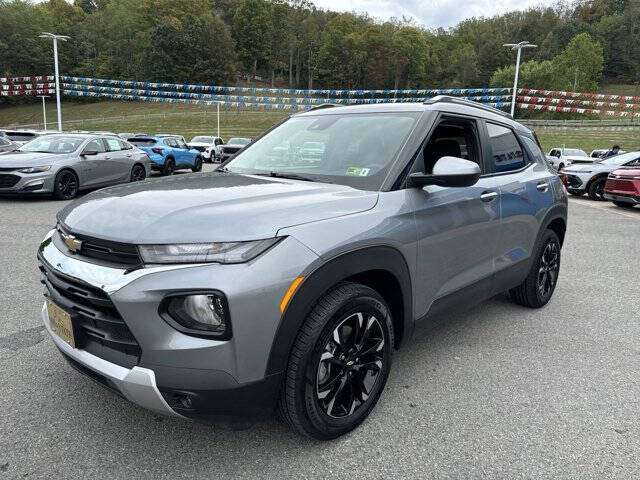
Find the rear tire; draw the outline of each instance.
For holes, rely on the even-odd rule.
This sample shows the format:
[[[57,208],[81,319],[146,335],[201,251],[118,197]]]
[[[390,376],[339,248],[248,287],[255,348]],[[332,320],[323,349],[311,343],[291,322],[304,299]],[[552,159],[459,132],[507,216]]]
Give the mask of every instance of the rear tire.
[[[198,156],[196,158],[194,167],[192,167],[192,172],[199,172],[202,170],[203,162],[202,157]]]
[[[69,200],[76,197],[79,189],[79,181],[77,176],[72,170],[61,170],[56,176],[54,182],[54,190],[53,194],[56,199],[61,200]]]
[[[175,169],[175,161],[171,158],[167,158],[165,162],[165,164],[163,168],[163,175],[168,176],[172,175]]]
[[[334,439],[356,428],[371,413],[383,390],[390,370],[394,340],[393,326],[389,310],[383,298],[374,290],[361,284],[344,282],[337,285],[329,291],[318,301],[298,332],[291,351],[279,402],[279,410],[282,417],[293,429],[302,434],[320,440]]]
[[[554,231],[547,229],[544,233],[538,247],[530,272],[523,283],[509,291],[512,300],[516,303],[520,305],[532,308],[540,308],[547,304],[554,292],[556,287],[559,274],[561,254],[561,248],[559,239],[557,235]]]
[[[628,209],[634,208],[635,205],[630,203],[616,201],[612,201],[615,206],[623,208]]]
[[[146,177],[146,172],[145,168],[141,165],[139,164],[135,164],[132,169],[130,177],[130,182],[135,182],[144,180]]]
[[[591,200],[601,201],[605,201],[604,194],[604,188],[606,181],[606,177],[602,177],[604,178],[599,178],[593,181],[590,185],[588,189],[588,195]]]

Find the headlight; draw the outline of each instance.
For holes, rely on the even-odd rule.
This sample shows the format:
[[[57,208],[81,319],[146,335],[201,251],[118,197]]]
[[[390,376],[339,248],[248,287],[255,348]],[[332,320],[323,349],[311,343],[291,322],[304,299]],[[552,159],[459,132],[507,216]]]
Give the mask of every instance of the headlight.
[[[198,244],[139,245],[138,249],[144,262],[150,264],[181,263],[220,263],[224,264],[243,263],[256,257],[280,241],[283,237],[270,238],[271,239],[242,242],[225,242]]]
[[[51,165],[46,165],[44,166],[28,167],[18,170],[21,173],[35,173],[47,171],[51,168]]]
[[[218,292],[170,296],[162,303],[160,313],[174,328],[184,333],[199,336],[212,336],[229,339],[231,335],[230,324],[227,305],[224,296]]]

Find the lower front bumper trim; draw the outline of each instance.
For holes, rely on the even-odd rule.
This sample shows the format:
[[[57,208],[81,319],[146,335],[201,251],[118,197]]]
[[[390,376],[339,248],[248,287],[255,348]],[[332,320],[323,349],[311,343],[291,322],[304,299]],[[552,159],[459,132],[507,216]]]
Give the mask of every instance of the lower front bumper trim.
[[[43,305],[41,316],[45,326],[56,346],[67,358],[72,360],[82,367],[81,371],[87,369],[102,377],[109,388],[114,388],[128,400],[142,407],[164,415],[183,417],[167,404],[157,387],[154,370],[136,366],[130,369],[114,364],[80,349],[73,348],[54,333],[50,328],[46,305]],[[86,372],[82,372],[95,379],[95,377]]]

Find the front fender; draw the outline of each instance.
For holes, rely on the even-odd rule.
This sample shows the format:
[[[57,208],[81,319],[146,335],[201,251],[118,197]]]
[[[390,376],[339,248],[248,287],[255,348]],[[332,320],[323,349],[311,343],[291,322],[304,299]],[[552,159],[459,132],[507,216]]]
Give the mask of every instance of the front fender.
[[[411,278],[405,258],[398,250],[387,246],[372,246],[351,251],[332,258],[304,273],[305,279],[293,297],[282,316],[272,344],[266,375],[284,371],[287,365],[289,354],[298,332],[317,301],[322,295],[339,282],[364,272],[375,270],[388,272],[396,279],[401,291],[402,305],[402,318],[393,320],[395,325],[401,326],[405,336],[413,330],[412,295]],[[384,292],[379,292],[384,297]]]

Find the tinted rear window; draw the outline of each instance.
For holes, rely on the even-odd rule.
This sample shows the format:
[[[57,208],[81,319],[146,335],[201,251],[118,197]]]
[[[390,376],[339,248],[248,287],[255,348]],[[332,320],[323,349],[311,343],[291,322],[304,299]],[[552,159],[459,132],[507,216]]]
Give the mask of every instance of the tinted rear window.
[[[128,141],[131,144],[137,146],[152,146],[156,144],[156,140],[154,139],[136,137],[138,138],[129,138]]]

